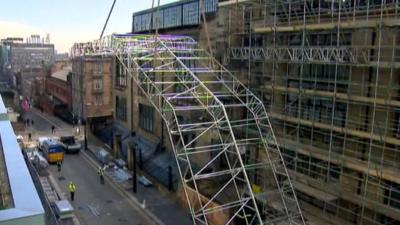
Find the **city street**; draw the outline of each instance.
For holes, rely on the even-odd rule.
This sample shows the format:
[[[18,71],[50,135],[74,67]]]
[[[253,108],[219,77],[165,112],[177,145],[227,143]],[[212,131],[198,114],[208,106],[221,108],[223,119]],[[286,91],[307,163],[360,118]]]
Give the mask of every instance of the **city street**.
[[[159,0],[125,1],[119,0],[87,1],[77,0],[39,1],[14,0],[2,2],[0,24],[0,224],[61,225],[365,225],[400,225],[400,0],[317,0],[289,1],[249,0]]]
[[[23,118],[25,120],[33,121],[33,125],[31,121],[28,127],[26,126],[25,132],[18,132],[25,135],[25,138],[30,132],[34,139],[41,136],[53,136],[58,137],[62,135],[75,135],[77,131],[77,127],[73,127],[69,124],[53,116],[50,116],[46,114],[41,113],[37,108],[31,108],[28,112],[24,113]],[[52,135],[51,128],[53,125],[55,128],[55,133]],[[83,134],[83,131],[80,133]]]
[[[82,225],[92,225],[90,224],[103,225],[116,224],[137,225],[152,224],[152,222],[148,221],[143,213],[139,211],[137,206],[119,190],[113,185],[107,182],[105,185],[101,185],[99,179],[95,162],[90,157],[87,153],[83,152],[79,154],[67,154],[66,153],[61,172],[57,172],[57,165],[50,165],[48,170],[55,182],[56,190],[62,199],[70,198],[67,185],[71,181],[75,183],[77,188],[75,199],[72,204],[75,210],[75,214]],[[69,131],[73,132],[72,126],[54,117],[48,116],[44,117],[38,110],[34,109],[25,114],[25,118],[34,119],[34,125],[28,128],[32,133],[35,138],[40,135],[47,136],[51,136],[51,126],[54,125],[57,130],[55,135]]]
[[[134,225],[145,224],[149,224],[143,216],[133,208],[132,203],[119,192],[110,184],[101,185],[95,167],[89,162],[85,153],[78,154],[67,154],[64,161],[61,172],[57,172],[57,168],[54,164],[50,168],[50,172],[57,182],[62,191],[64,196],[70,198],[67,186],[70,181],[74,182],[76,184],[77,190],[75,194],[75,201],[71,202],[75,210],[78,218],[81,223],[90,225],[91,224],[101,225],[116,224],[130,224]]]

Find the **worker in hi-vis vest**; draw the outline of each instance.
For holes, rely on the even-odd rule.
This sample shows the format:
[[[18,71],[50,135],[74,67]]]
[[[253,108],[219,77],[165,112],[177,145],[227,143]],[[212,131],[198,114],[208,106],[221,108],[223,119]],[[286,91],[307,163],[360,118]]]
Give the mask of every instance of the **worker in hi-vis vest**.
[[[70,194],[71,201],[74,201],[74,197],[76,190],[76,186],[71,180],[68,186],[68,187]]]
[[[104,169],[101,167],[99,167],[98,170],[98,174],[100,179],[100,183],[103,184],[104,184]]]

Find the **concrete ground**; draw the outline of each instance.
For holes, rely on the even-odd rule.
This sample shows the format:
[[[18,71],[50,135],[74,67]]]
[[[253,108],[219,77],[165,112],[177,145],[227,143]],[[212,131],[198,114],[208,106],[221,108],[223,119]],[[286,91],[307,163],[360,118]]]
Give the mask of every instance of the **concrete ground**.
[[[136,206],[117,189],[108,182],[104,185],[100,184],[96,169],[96,167],[88,160],[88,156],[82,153],[78,154],[66,154],[62,167],[61,172],[58,172],[56,166],[50,166],[50,174],[55,178],[56,182],[61,190],[61,195],[69,199],[70,197],[67,186],[70,181],[75,183],[77,188],[74,201],[70,201],[75,209],[77,217],[81,223],[89,225],[94,224],[98,225],[121,224],[143,225],[152,223],[139,211],[138,211]]]

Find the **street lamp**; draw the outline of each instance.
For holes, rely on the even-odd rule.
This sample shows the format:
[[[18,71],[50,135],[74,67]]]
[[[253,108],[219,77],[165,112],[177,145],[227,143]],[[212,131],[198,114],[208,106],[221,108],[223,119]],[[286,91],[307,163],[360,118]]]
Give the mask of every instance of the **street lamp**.
[[[85,120],[83,113],[84,115],[84,105],[83,92],[83,88],[81,91],[81,120],[84,127],[84,150],[87,150],[87,138],[86,123],[87,123],[86,118]]]
[[[87,144],[87,134],[86,131],[87,133],[86,128],[86,122],[88,122],[84,119],[83,118],[84,132],[84,150],[87,150],[88,149]]]
[[[134,149],[132,149],[133,159],[133,174],[132,178],[133,186],[133,193],[137,193],[137,179],[136,174],[137,176],[136,160],[136,150],[138,147],[137,143],[134,144]]]

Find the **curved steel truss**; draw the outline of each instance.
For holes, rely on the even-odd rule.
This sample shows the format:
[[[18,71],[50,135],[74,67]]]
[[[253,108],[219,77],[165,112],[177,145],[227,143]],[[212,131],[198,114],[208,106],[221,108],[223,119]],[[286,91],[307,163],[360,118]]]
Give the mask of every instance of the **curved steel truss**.
[[[304,224],[304,220],[272,129],[263,103],[226,69],[213,58],[208,55],[192,38],[185,36],[113,35],[98,41],[74,46],[71,53],[75,56],[95,54],[114,55],[123,66],[126,74],[132,76],[138,86],[163,119],[169,132],[169,137],[175,154],[182,183],[194,224]]]

